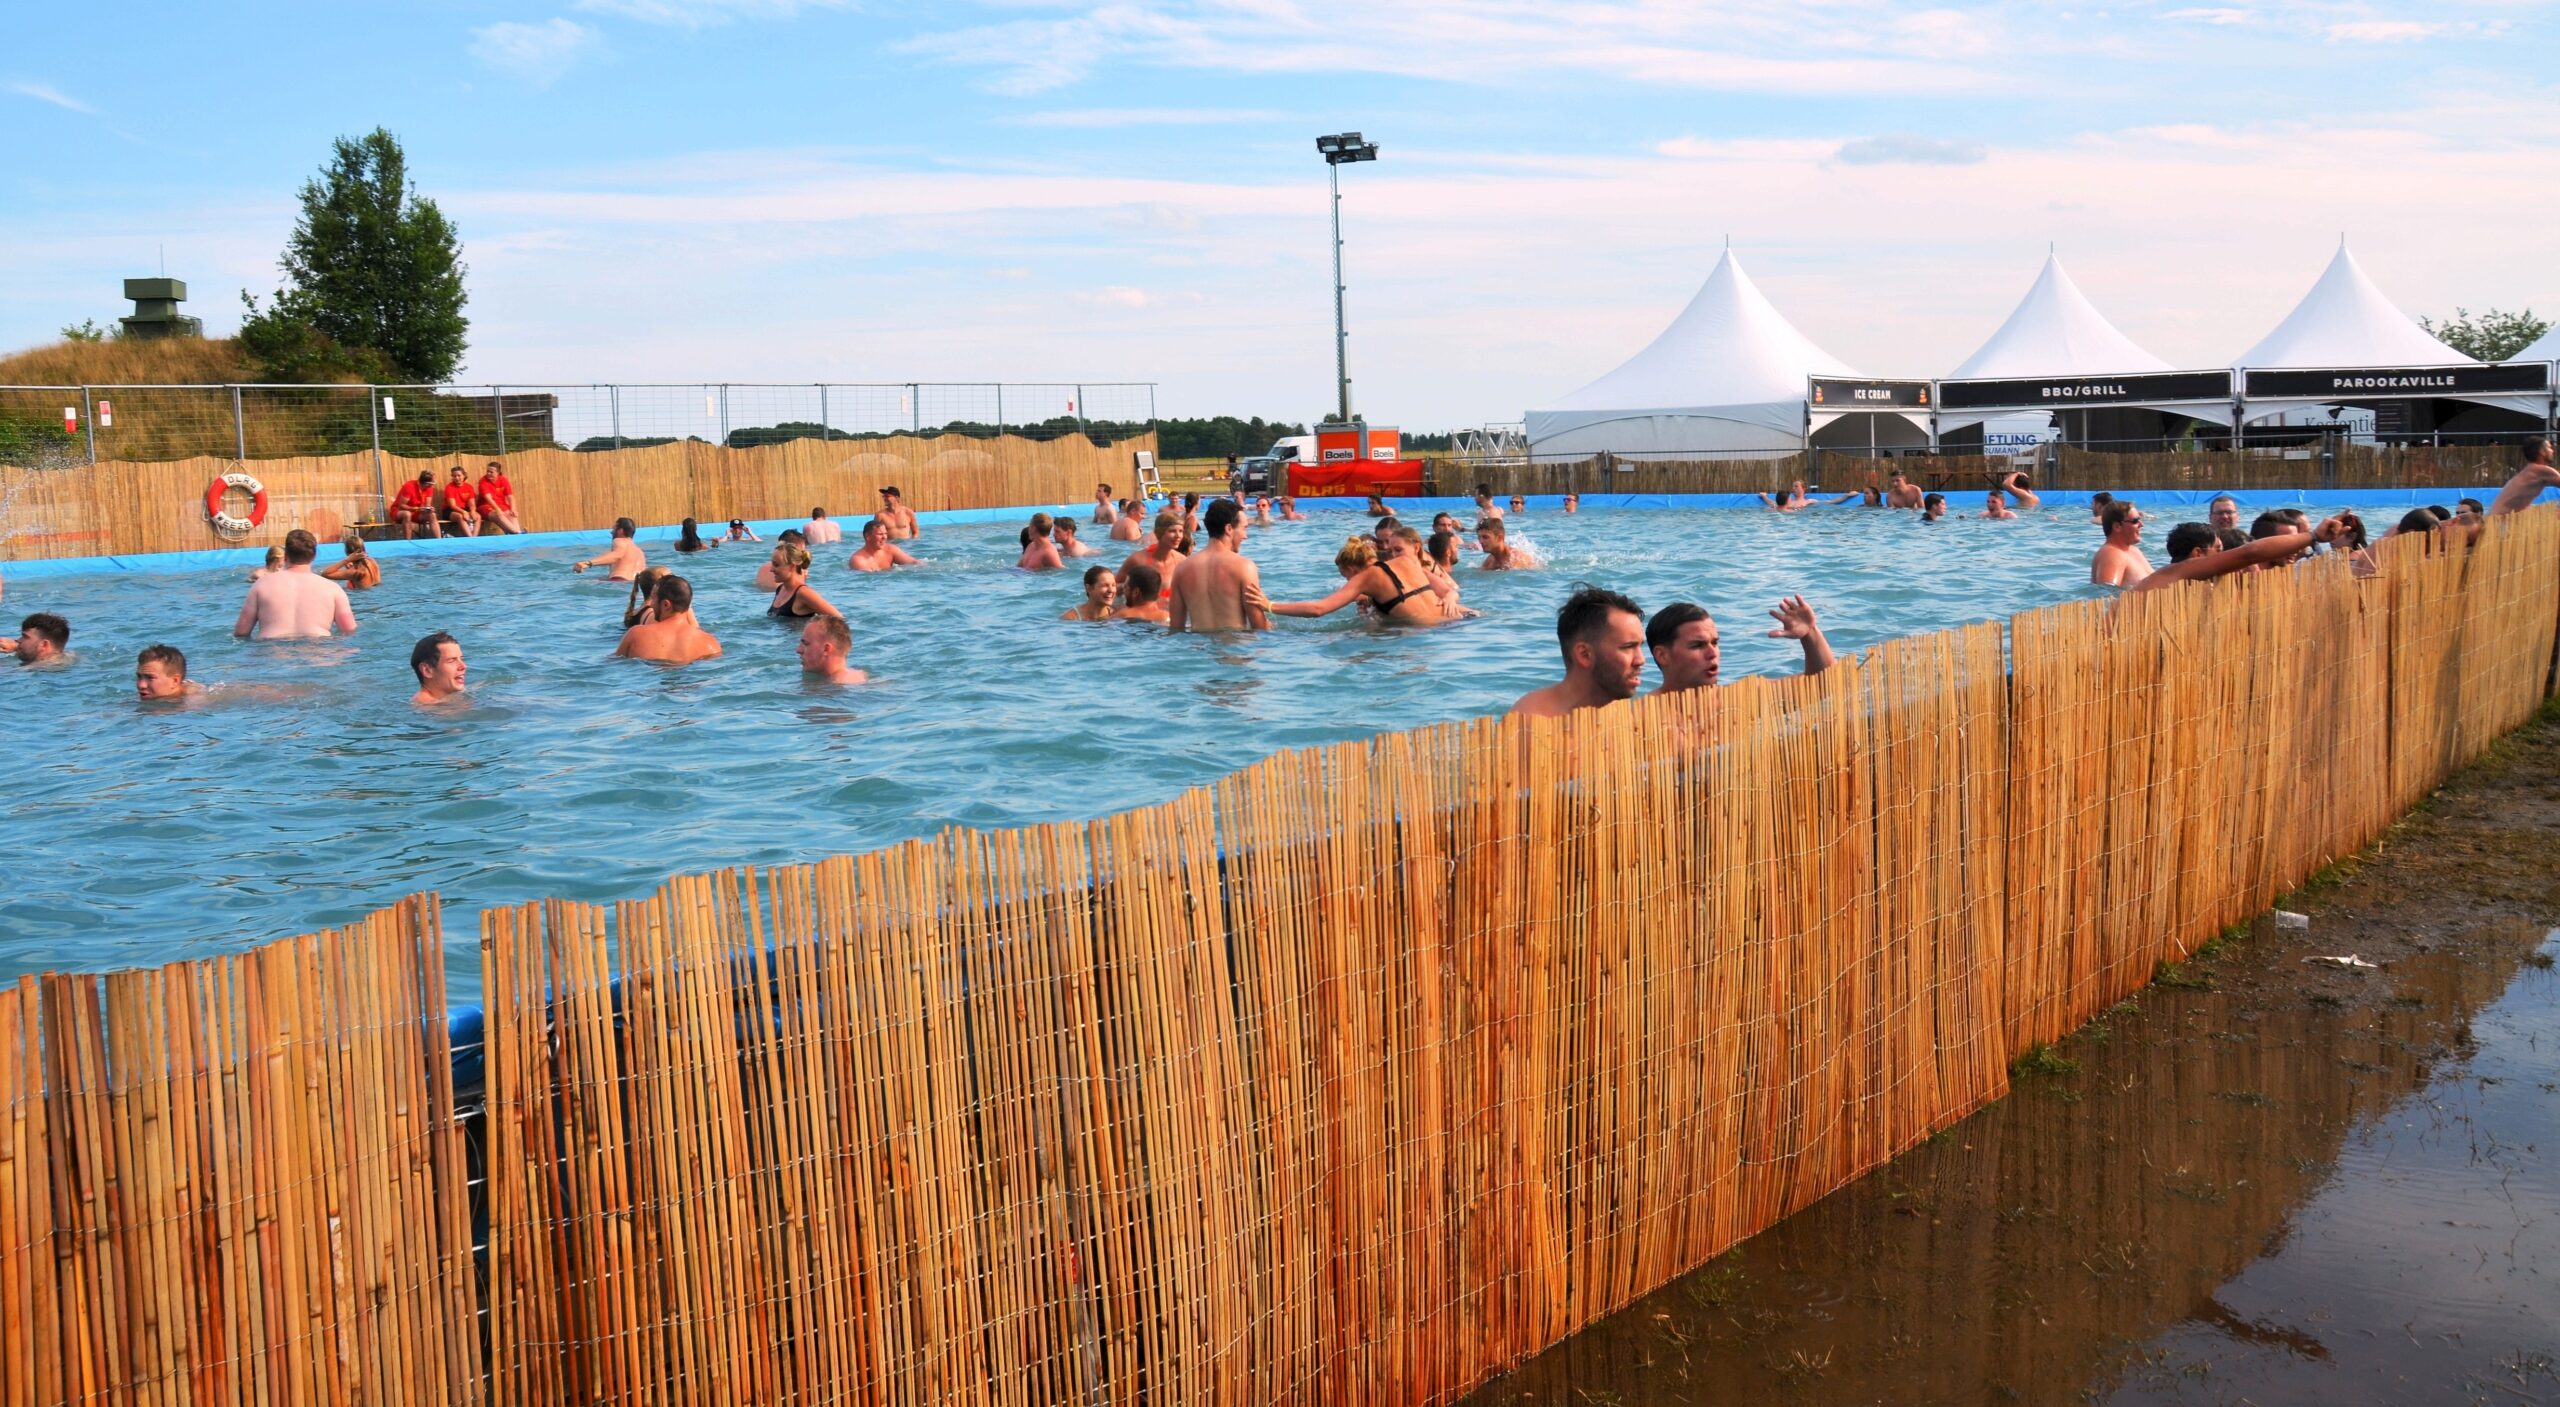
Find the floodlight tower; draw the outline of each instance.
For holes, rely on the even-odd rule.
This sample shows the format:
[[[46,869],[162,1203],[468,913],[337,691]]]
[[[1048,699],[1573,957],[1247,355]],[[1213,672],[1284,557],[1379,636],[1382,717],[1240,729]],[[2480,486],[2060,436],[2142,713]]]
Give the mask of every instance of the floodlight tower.
[[[1338,423],[1350,424],[1352,415],[1347,368],[1347,329],[1345,319],[1340,202],[1339,167],[1344,163],[1377,160],[1380,148],[1356,131],[1317,137],[1316,144],[1328,166],[1332,203],[1332,228],[1336,315],[1338,410]]]

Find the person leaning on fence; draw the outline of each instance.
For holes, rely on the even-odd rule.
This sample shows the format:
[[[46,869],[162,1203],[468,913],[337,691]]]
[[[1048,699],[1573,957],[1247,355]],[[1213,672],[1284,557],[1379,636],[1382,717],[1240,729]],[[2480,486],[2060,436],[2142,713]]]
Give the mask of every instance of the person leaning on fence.
[[[1645,645],[1645,617],[1636,602],[1622,594],[1585,583],[1571,595],[1557,613],[1557,636],[1565,667],[1564,679],[1525,694],[1508,710],[1512,716],[1561,717],[1573,711],[1616,703],[1634,695],[1641,683]]]
[[[645,552],[636,544],[636,523],[628,516],[617,519],[612,528],[611,542],[606,552],[573,564],[573,572],[582,573],[590,567],[601,565],[609,567],[609,580],[629,582],[646,566]]]
[[[2487,511],[2488,517],[2515,512],[2531,505],[2545,489],[2560,488],[2560,460],[2556,460],[2553,442],[2548,438],[2538,440],[2529,448],[2523,465],[2493,499]]]
[[[438,525],[437,496],[432,471],[422,469],[414,479],[402,485],[392,498],[387,513],[390,525],[398,529],[403,540],[421,535],[432,538],[442,536]]]
[[[1717,686],[1720,674],[1720,632],[1711,615],[1702,607],[1690,602],[1674,602],[1656,613],[1645,626],[1645,643],[1661,676],[1656,693],[1674,693]],[[1785,597],[1769,614],[1778,623],[1768,637],[1798,640],[1803,650],[1802,673],[1812,675],[1826,670],[1837,661],[1812,608],[1799,596]]]
[[[2170,533],[2166,546],[2171,561],[2132,585],[2131,591],[2159,590],[2185,582],[2207,580],[2291,560],[2318,544],[2333,544],[2346,535],[2348,515],[2341,514],[2322,522],[2311,534],[2287,532],[2245,542],[2240,547],[2223,547],[2221,531],[2205,523],[2182,523]]]

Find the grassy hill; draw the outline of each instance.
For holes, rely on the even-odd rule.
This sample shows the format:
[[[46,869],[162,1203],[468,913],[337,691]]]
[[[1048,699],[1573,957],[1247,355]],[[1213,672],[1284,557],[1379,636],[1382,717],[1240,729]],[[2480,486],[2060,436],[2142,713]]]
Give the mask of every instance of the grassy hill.
[[[223,384],[256,380],[236,340],[171,338],[147,340],[64,341],[0,356],[0,386],[157,385]]]

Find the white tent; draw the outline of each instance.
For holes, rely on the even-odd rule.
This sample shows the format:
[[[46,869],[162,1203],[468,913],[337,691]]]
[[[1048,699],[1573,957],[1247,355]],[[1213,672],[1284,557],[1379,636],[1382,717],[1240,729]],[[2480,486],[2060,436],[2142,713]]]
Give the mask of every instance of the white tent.
[[[2058,256],[2049,254],[2037,279],[2001,327],[1945,379],[1954,380],[2058,377],[2171,371],[2173,367],[2126,337],[2094,307],[2059,263]]]
[[[1808,376],[1857,374],[1805,338],[1756,288],[1728,248],[1696,295],[1663,333],[1620,367],[1545,408],[1528,411],[1524,427],[1533,455],[1586,455],[1605,451],[1632,457],[1711,457],[1795,452],[1805,441]]]
[[[2560,362],[2560,325],[2556,325],[2535,342],[2508,359],[2512,362]]]
[[[2341,239],[2338,250],[2317,282],[2279,325],[2233,363],[2236,368],[2338,368],[2438,366],[2475,363],[2472,359],[2437,340],[2406,315],[2368,278]]]

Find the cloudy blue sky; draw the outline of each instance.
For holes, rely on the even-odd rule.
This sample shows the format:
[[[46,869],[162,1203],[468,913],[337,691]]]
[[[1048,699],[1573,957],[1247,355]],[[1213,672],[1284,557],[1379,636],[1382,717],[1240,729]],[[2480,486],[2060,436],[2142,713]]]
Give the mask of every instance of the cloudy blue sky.
[[[270,289],[298,187],[337,135],[388,126],[467,240],[474,381],[1152,379],[1164,413],[1308,417],[1331,400],[1324,178],[1311,137],[1357,127],[1386,149],[1347,180],[1354,374],[1364,410],[1415,429],[1509,420],[1611,368],[1661,330],[1730,237],[1761,285],[1816,342],[1871,374],[1942,374],[1998,324],[2053,241],[2090,296],[2138,341],[2181,365],[2225,362],[2284,315],[2345,232],[2370,273],[2412,313],[2526,304],[2559,311],[2560,107],[2549,84],[2560,35],[2550,4],[2457,0],[2432,4],[1837,4],[1212,0],[870,6],[794,0],[382,0],[373,4],[47,6],[16,17],[0,74],[0,346],[26,346],[81,318],[119,315],[118,280],[167,264],[215,331],[237,324],[239,289]]]

